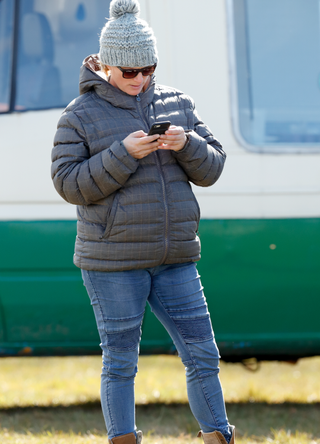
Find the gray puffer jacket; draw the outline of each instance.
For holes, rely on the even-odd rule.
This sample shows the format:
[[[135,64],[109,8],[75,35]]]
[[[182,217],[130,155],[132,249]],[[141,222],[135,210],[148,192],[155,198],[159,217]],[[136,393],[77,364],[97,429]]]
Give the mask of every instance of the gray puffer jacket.
[[[162,264],[181,263],[200,260],[200,243],[197,233],[200,216],[199,207],[189,182],[202,186],[210,186],[220,177],[225,159],[225,154],[221,146],[201,120],[195,110],[193,101],[180,91],[156,84],[153,77],[147,90],[137,96],[131,96],[114,87],[96,73],[99,69],[97,56],[90,56],[84,61],[80,76],[80,96],[70,103],[59,120],[52,153],[52,177],[56,190],[67,202],[77,205],[78,222],[74,261],[75,265],[83,269],[101,271],[116,271],[152,267]],[[131,133],[142,129],[147,133],[154,121],[170,120],[173,125],[180,126],[189,131],[189,140],[181,151],[158,150],[139,160],[132,157],[121,142]]]

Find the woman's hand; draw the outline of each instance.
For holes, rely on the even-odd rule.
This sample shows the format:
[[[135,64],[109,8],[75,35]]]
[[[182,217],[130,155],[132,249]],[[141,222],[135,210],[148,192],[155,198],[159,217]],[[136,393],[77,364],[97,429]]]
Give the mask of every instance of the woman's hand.
[[[185,146],[187,139],[183,128],[172,125],[164,134],[160,136],[159,141],[160,142],[159,149],[167,149],[175,151],[179,151],[180,150]]]
[[[158,141],[159,135],[148,136],[144,131],[140,130],[132,133],[127,136],[122,142],[129,154],[133,157],[137,159],[141,159],[145,157],[152,152],[157,150],[159,146],[160,142]]]

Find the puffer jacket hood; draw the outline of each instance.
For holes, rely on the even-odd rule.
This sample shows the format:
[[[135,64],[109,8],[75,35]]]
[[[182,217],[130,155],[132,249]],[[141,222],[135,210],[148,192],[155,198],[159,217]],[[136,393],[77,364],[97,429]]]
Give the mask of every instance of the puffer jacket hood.
[[[90,91],[94,91],[103,99],[109,102],[114,106],[126,109],[136,109],[136,101],[134,96],[131,96],[116,88],[108,82],[105,79],[100,67],[99,54],[91,55],[85,58],[80,69],[79,89],[80,95],[82,95]],[[155,82],[155,76],[153,75],[147,88],[146,92],[141,95],[143,99],[143,105],[149,105],[153,98]]]
[[[99,66],[97,56],[89,56],[81,67],[80,84],[81,95],[69,104],[59,120],[52,153],[52,178],[57,191],[67,202],[77,205],[77,235],[74,259],[75,265],[85,270],[108,271],[117,271],[151,267],[163,264],[181,263],[200,260],[200,244],[197,233],[200,216],[200,210],[189,182],[202,186],[210,186],[220,177],[225,159],[225,154],[221,146],[197,114],[192,99],[178,90],[159,85],[152,79],[146,91],[136,96],[129,95],[112,86],[98,74]],[[188,141],[183,149],[177,152],[160,149],[139,160],[129,155],[122,141],[131,133],[141,130],[147,133],[154,121],[169,120],[174,125],[183,127],[188,133]]]
[[[85,58],[80,69],[79,85],[79,89],[80,95],[84,94],[91,90],[95,88],[103,87],[106,82],[99,74],[101,71],[98,55],[91,55]]]

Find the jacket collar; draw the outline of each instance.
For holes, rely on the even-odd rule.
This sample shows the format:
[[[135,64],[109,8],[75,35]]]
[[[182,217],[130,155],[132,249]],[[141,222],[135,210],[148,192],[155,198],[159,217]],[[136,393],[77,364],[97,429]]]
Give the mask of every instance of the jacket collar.
[[[83,62],[80,72],[80,76],[79,87],[81,95],[93,89],[100,97],[108,102],[115,107],[126,109],[136,109],[137,105],[137,96],[133,96],[126,93],[113,86],[102,76],[98,53],[87,57]],[[146,91],[139,94],[141,101],[142,108],[144,108],[152,102],[154,94],[155,84],[155,78],[154,74],[151,78],[149,85]]]

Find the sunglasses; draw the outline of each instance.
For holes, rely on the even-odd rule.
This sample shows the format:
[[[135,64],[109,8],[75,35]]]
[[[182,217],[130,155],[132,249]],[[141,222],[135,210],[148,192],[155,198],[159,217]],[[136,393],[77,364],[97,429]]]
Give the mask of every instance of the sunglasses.
[[[122,73],[122,77],[126,79],[132,79],[134,78],[141,72],[143,76],[149,76],[153,74],[156,68],[157,64],[153,64],[155,65],[139,69],[124,69],[118,66],[117,67]]]

